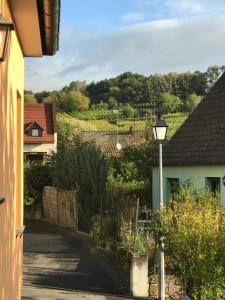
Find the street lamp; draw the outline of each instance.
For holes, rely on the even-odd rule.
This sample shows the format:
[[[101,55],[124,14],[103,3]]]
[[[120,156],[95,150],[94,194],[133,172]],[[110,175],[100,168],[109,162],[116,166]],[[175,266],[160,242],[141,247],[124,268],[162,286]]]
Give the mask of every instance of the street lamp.
[[[14,30],[14,25],[10,22],[9,22],[5,19],[1,13],[0,14],[0,62],[2,62],[4,61],[6,56],[9,39],[11,30]]]
[[[165,121],[162,117],[163,116],[159,115],[154,125],[153,126],[153,131],[155,140],[159,142],[159,188],[160,192],[159,203],[160,217],[164,205],[163,200],[163,186],[162,165],[162,142],[165,140],[168,127]],[[160,240],[159,262],[159,281],[158,279],[159,284],[158,288],[159,298],[161,300],[165,300],[165,277],[164,256],[164,244],[162,236]]]
[[[121,151],[122,149],[122,145],[119,141],[119,137],[118,126],[118,118],[119,110],[118,109],[116,110],[112,110],[114,111],[112,112],[117,114],[116,124],[117,126],[117,130],[116,143],[116,147],[118,151]]]

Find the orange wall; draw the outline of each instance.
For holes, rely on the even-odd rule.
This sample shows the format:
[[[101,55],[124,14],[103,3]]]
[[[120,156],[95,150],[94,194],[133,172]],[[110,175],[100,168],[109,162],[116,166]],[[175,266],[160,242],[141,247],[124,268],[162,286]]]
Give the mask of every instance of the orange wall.
[[[23,160],[23,100],[24,78],[24,62],[23,55],[18,42],[15,31],[11,35],[6,61],[0,64],[0,196],[6,197],[5,203],[0,206],[0,300],[16,300],[21,298],[22,274],[22,253],[23,239],[16,236],[16,227],[22,225],[23,215]],[[6,19],[10,20],[10,14],[6,0],[0,0],[0,11]]]

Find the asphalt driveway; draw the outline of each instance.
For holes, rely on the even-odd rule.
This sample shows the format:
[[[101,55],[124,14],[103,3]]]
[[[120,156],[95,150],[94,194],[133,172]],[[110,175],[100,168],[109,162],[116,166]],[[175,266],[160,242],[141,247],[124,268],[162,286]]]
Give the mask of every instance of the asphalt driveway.
[[[114,265],[112,260],[105,256],[103,251],[95,247],[93,242],[89,237],[82,234],[74,234],[67,231],[56,225],[41,221],[33,221],[26,224],[26,228],[24,240],[24,276],[23,299],[29,300],[40,299],[60,299],[114,299],[111,295],[124,295],[128,294],[128,287],[121,277],[118,268]]]

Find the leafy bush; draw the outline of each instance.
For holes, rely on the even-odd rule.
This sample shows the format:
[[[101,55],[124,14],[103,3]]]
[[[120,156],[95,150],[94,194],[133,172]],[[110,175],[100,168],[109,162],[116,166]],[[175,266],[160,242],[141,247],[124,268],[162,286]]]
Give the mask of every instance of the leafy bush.
[[[108,242],[115,243],[117,239],[116,221],[109,213],[105,212],[104,211],[104,215],[98,214],[92,217],[91,228],[91,233],[94,238],[97,242],[99,244],[102,246],[106,246],[107,241]]]
[[[218,299],[224,291],[225,286],[225,216],[224,211],[221,207],[219,195],[214,195],[197,191],[193,191],[183,188],[180,193],[174,196],[171,200],[169,207],[165,208],[162,214],[161,223],[157,216],[154,222],[157,239],[163,236],[165,245],[165,253],[169,260],[168,267],[180,278],[187,293],[193,299],[203,299],[205,300]]]
[[[42,197],[43,187],[46,186],[51,186],[53,182],[52,173],[52,167],[49,165],[44,165],[40,163],[25,163],[24,170],[24,197],[25,205],[30,205],[36,203],[42,203]]]
[[[103,212],[105,205],[105,196],[108,168],[109,168],[107,159],[101,151],[91,142],[81,142],[78,137],[74,136],[69,139],[65,139],[61,144],[55,157],[54,184],[59,188],[78,191],[79,217],[79,225],[81,230],[90,231],[91,219],[94,215]]]
[[[135,117],[136,111],[137,110],[133,108],[130,104],[125,104],[127,105],[124,105],[122,109],[122,113],[125,118],[131,118]]]

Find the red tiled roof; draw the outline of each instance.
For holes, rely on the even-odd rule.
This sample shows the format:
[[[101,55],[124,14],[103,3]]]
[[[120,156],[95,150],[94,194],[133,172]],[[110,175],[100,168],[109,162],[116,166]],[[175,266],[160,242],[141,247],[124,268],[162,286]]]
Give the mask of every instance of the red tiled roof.
[[[54,142],[55,123],[55,119],[54,104],[49,104],[45,103],[43,104],[25,104],[24,109],[24,142],[27,143],[41,143]],[[36,122],[40,127],[44,129],[43,134],[41,137],[35,137],[29,136],[27,132],[25,130],[30,124]]]

